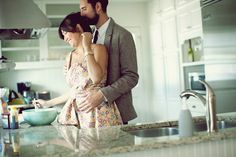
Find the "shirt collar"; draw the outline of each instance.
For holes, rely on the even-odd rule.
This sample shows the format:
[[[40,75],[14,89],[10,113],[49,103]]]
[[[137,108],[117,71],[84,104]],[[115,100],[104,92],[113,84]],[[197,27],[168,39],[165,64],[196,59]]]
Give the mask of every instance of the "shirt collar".
[[[99,33],[99,36],[103,36],[105,34],[110,22],[110,17],[104,24],[97,29]]]

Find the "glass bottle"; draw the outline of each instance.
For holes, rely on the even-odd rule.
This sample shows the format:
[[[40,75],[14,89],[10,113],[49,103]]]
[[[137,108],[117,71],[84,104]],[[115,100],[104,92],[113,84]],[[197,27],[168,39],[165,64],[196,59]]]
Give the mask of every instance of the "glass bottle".
[[[190,62],[194,62],[194,51],[193,51],[191,39],[189,41],[188,57],[188,61]]]

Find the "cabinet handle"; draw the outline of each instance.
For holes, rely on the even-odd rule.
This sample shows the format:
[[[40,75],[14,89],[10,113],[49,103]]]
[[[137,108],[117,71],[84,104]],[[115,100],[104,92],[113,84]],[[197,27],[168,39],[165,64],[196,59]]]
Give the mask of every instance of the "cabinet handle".
[[[187,29],[191,29],[193,27],[191,26],[187,26]]]

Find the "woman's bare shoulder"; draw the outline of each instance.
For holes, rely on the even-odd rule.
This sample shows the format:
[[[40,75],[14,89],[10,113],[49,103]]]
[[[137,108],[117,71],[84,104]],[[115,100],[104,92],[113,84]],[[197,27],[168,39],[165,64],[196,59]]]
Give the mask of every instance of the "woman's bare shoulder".
[[[102,44],[92,44],[91,47],[94,53],[95,52],[100,51],[107,52],[107,51],[106,47]]]

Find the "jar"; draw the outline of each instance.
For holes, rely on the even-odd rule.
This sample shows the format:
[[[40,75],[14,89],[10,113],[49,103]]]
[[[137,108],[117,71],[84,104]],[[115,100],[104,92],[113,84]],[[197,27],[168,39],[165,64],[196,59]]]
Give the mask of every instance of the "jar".
[[[10,108],[10,128],[13,129],[18,129],[19,128],[18,117],[18,112],[17,108],[13,106],[13,107]]]

